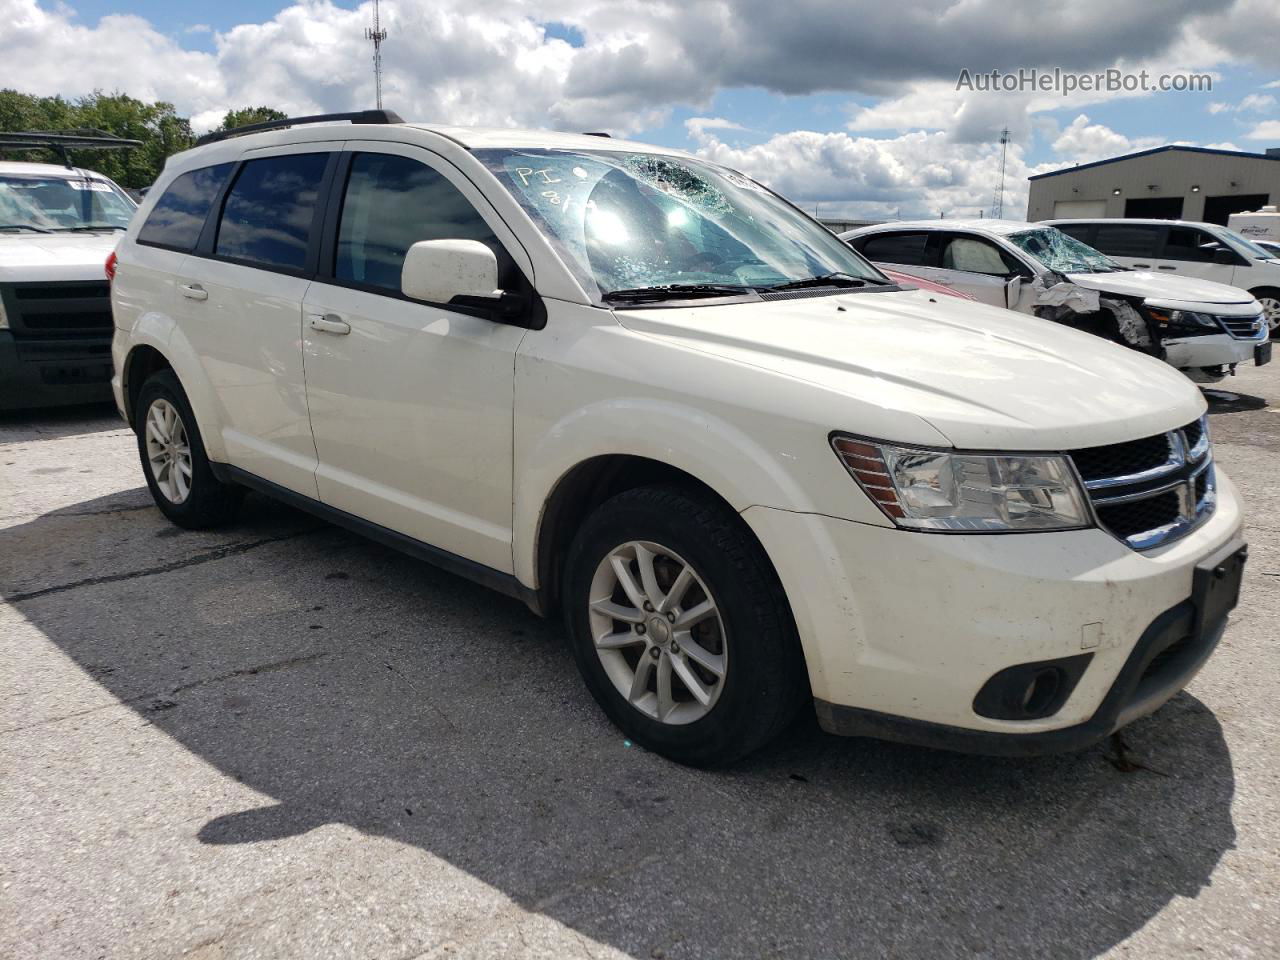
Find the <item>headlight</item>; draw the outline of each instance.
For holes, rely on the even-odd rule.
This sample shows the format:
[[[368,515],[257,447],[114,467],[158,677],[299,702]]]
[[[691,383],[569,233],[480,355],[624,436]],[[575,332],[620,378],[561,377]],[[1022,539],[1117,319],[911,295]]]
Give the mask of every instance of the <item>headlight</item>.
[[[899,526],[915,529],[978,532],[1009,532],[1077,529],[1093,525],[1082,489],[1067,458],[1055,455],[988,455],[913,449],[834,435],[831,444],[842,462],[872,500]]]
[[[1203,327],[1216,330],[1221,329],[1217,320],[1213,315],[1198,312],[1178,310],[1168,310],[1153,308],[1148,308],[1149,313],[1155,318],[1162,327]]]

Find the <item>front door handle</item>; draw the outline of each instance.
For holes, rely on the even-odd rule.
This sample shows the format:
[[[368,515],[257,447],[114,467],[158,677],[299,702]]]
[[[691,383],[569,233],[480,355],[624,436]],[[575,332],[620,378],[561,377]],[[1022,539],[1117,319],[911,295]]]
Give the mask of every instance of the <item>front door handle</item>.
[[[335,314],[326,314],[322,315],[313,315],[309,317],[309,325],[311,329],[336,335],[348,335],[351,331],[351,326]]]
[[[180,285],[180,291],[185,298],[198,301],[204,301],[208,299],[209,295],[207,291],[198,283]]]

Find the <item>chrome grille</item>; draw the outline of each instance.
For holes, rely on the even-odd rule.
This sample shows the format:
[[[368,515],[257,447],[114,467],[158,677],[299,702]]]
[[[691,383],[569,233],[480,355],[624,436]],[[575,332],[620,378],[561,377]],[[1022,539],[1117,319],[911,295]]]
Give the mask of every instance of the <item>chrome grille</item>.
[[[1260,332],[1268,328],[1262,313],[1252,317],[1218,317],[1219,321],[1231,336],[1238,339],[1255,339],[1260,336]]]
[[[1206,418],[1202,418],[1178,430],[1129,442],[1073,451],[1070,455],[1085,485],[1100,526],[1135,550],[1150,549],[1185,535],[1211,514],[1216,504],[1216,490]]]

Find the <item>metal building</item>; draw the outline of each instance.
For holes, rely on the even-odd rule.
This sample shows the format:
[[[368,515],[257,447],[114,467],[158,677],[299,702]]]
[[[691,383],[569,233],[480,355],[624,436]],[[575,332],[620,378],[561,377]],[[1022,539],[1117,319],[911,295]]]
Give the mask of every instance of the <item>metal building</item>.
[[[1264,154],[1171,145],[1029,177],[1030,189],[1027,219],[1033,221],[1055,218],[1153,218],[1211,222],[1225,225],[1231,213],[1260,209],[1264,204],[1280,202],[1280,148],[1271,148]]]

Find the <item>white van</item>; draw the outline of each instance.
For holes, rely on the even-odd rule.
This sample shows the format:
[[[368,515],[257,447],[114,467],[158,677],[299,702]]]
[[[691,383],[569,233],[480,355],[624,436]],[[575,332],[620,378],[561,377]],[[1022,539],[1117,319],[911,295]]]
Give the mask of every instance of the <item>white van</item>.
[[[102,401],[110,400],[112,323],[105,263],[137,206],[109,177],[68,164],[0,162],[0,410]],[[0,134],[0,149],[57,146],[132,147],[135,141],[40,134]]]
[[[1165,363],[1063,327],[893,283],[818,223],[749,177],[679,151],[590,135],[417,125],[378,112],[272,123],[266,131],[216,140],[172,158],[120,243],[113,287],[116,403],[136,433],[142,471],[159,510],[185,528],[230,522],[246,489],[275,497],[518,598],[540,613],[562,612],[580,673],[604,712],[636,742],[688,764],[726,763],[774,737],[806,702],[826,729],[972,751],[1021,755],[1079,748],[1156,709],[1186,684],[1211,654],[1237,599],[1245,555],[1240,498],[1214,459],[1201,392]],[[519,671],[497,658],[482,684],[521,683]]]
[[[1261,303],[1273,339],[1280,328],[1280,260],[1235,231],[1216,224],[1198,222],[1132,219],[1105,219],[1101,220],[1054,220],[1044,221],[1128,267],[1208,280],[1237,287],[1248,292]]]
[[[840,234],[856,250],[879,265],[907,271],[944,284],[990,304],[1075,327],[1163,358],[1198,382],[1217,382],[1239,363],[1264,364],[1272,358],[1261,306],[1253,297],[1225,284],[1152,272],[1130,270],[1052,226],[1007,220],[980,219],[894,222],[862,228]]]

